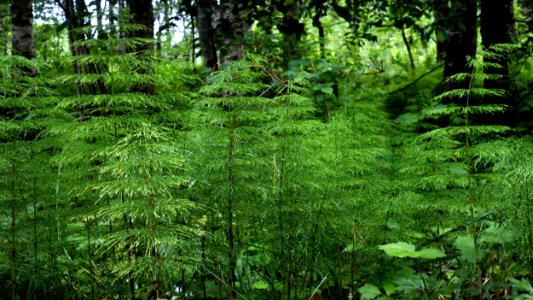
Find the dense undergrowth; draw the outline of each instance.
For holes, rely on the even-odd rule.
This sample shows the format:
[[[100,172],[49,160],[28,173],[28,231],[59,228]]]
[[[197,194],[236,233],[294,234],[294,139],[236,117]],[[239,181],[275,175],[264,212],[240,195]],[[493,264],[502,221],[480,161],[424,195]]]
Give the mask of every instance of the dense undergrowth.
[[[362,297],[366,299],[458,299],[463,298],[532,299],[533,231],[531,216],[531,182],[533,174],[532,137],[509,127],[477,124],[476,120],[504,111],[506,106],[474,105],[476,97],[503,93],[481,88],[480,81],[488,75],[483,73],[483,57],[472,61],[473,73],[458,75],[450,80],[469,80],[469,88],[438,95],[434,74],[401,93],[377,82],[413,78],[413,74],[369,75],[344,70],[341,64],[297,62],[283,77],[274,76],[262,60],[251,56],[203,77],[190,65],[174,60],[148,61],[137,55],[115,55],[111,52],[76,57],[56,65],[2,56],[0,114],[1,223],[0,258],[1,294],[20,298],[67,299],[141,298],[252,299],[342,299]],[[100,74],[72,74],[71,65],[99,65],[107,71]],[[443,97],[458,97],[460,105],[441,105]],[[38,70],[36,78],[24,76],[28,67]],[[134,65],[150,72],[134,73]],[[140,92],[148,85],[154,94]]]

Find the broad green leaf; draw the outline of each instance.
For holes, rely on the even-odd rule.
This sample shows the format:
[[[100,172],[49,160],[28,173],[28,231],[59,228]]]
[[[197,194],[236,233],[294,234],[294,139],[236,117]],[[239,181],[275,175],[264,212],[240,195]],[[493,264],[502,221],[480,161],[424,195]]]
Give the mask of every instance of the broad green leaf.
[[[411,244],[403,242],[397,242],[379,246],[378,248],[384,251],[388,255],[394,257],[415,257],[415,246]]]
[[[423,115],[419,113],[406,113],[401,115],[395,119],[395,122],[401,124],[414,124],[418,122],[422,119],[423,119]]]
[[[469,236],[461,236],[456,239],[454,245],[459,249],[461,254],[461,258],[468,262],[473,263],[475,263],[478,257],[477,256],[478,254],[481,258],[482,254],[482,253],[480,249],[478,249],[477,254],[476,256],[476,254],[474,242],[473,238]]]
[[[359,244],[353,244],[353,243],[348,245],[341,251],[344,253],[350,253],[362,248],[363,247]]]
[[[393,243],[379,246],[379,249],[383,250],[388,255],[393,257],[397,257],[404,258],[402,257],[420,258],[431,259],[443,257],[445,256],[445,253],[441,250],[434,248],[428,248],[417,251],[415,250],[415,246],[411,244],[403,242],[399,242],[397,243]]]
[[[363,299],[373,299],[377,297],[377,296],[381,294],[379,288],[371,284],[365,284],[365,285],[357,290],[360,292]]]
[[[401,278],[395,281],[397,285],[396,290],[402,294],[411,296],[410,299],[413,299],[417,292],[418,291],[423,288],[424,284],[423,281],[415,276],[407,278]]]
[[[390,282],[386,282],[383,284],[383,288],[386,294],[390,296],[396,292],[396,285],[394,283]]]
[[[260,280],[254,282],[253,286],[255,289],[264,290],[268,289],[269,288],[269,284],[267,282]]]
[[[417,257],[421,258],[432,259],[438,258],[445,257],[445,253],[442,250],[434,248],[427,248],[416,252]]]
[[[321,86],[320,91],[323,93],[327,95],[332,95],[333,93],[333,88],[331,87],[322,87]]]

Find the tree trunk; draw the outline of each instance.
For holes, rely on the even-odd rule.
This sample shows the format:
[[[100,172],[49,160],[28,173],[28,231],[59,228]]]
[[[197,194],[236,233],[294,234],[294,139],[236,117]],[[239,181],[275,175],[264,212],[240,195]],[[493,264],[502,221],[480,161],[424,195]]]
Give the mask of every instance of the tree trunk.
[[[107,35],[103,29],[103,19],[104,13],[102,9],[101,0],[96,0],[95,3],[96,17],[97,23],[97,27],[96,29],[98,38],[101,39],[103,39]]]
[[[172,24],[172,19],[171,21],[173,11],[170,5],[169,0],[162,0],[161,3],[163,11],[162,21],[164,22],[160,27],[159,31],[157,33],[157,48],[158,52],[162,55],[163,43],[170,45],[172,44],[172,34],[171,30]],[[163,39],[164,36],[164,41]]]
[[[511,44],[515,38],[516,34],[514,18],[514,9],[513,0],[500,0],[496,1],[486,0],[482,0],[481,3],[481,20],[480,18],[481,28],[482,44],[485,49],[488,49],[492,46],[498,44]],[[485,81],[485,87],[490,88],[500,88],[508,90],[509,88],[509,82],[508,77],[509,73],[508,66],[509,61],[507,57],[502,57],[504,58],[493,60],[495,59],[488,60],[491,62],[495,62],[499,64],[503,67],[502,69],[490,68],[485,68],[485,71],[491,74],[498,74],[507,77],[507,80],[500,81],[488,80]]]
[[[316,2],[315,7],[315,13],[312,19],[312,23],[315,28],[317,28],[318,32],[320,52],[320,57],[321,59],[325,59],[325,51],[326,53],[325,44],[325,35],[324,28],[321,22],[321,17],[327,14],[326,6],[326,2],[325,0],[321,0]]]
[[[449,35],[446,41],[446,45],[444,71],[444,79],[459,73],[471,73],[471,68],[467,67],[467,57],[475,57],[477,44],[477,18],[476,14],[477,10],[476,0],[451,0],[450,13],[446,23]],[[468,80],[461,82],[445,83],[443,87],[445,91],[460,88],[467,88],[469,83]],[[455,103],[459,104],[460,99],[448,99],[447,103]]]
[[[35,56],[35,50],[33,30],[33,19],[32,0],[11,0],[11,4],[12,24],[13,28],[12,35],[12,54],[26,57],[28,59],[33,59]]]
[[[118,19],[118,17],[116,13],[115,12],[116,7],[115,9],[116,1],[115,3],[109,2],[108,4],[107,17],[109,24],[108,34],[110,38],[116,38],[118,37],[117,32],[117,27],[116,23]]]
[[[321,59],[325,59],[325,51],[326,53],[325,46],[325,37],[324,28],[320,21],[319,17],[314,17],[313,20],[313,25],[317,28],[318,32],[319,43],[320,51],[320,57]]]
[[[355,42],[360,34],[359,29],[362,22],[362,15],[366,13],[364,13],[361,8],[362,4],[360,0],[345,0],[345,6],[339,5],[338,0],[333,0],[330,4],[332,8],[338,16],[345,20],[348,24],[351,36],[348,37],[348,47],[350,48],[356,44]]]
[[[212,0],[199,0],[197,4],[197,17],[198,31],[202,54],[204,62],[205,67],[215,69],[217,64],[217,57],[215,45],[214,40],[214,35],[212,23]]]
[[[226,232],[228,263],[227,285],[229,289],[228,292],[230,299],[235,299],[235,283],[237,279],[235,274],[236,272],[235,237],[233,223],[234,205],[235,200],[234,196],[235,180],[234,159],[235,143],[237,138],[235,133],[236,129],[236,119],[235,114],[232,114],[228,140],[228,154],[226,164],[227,162],[227,183],[229,186],[227,198],[227,215]]]
[[[286,67],[291,59],[299,56],[299,50],[298,44],[302,36],[305,32],[304,24],[300,23],[299,19],[300,17],[300,9],[301,1],[297,0],[292,1],[282,1],[276,5],[277,9],[283,14],[283,19],[281,24],[277,26],[279,31],[283,34],[284,38],[283,51],[283,62]]]
[[[219,12],[217,13],[216,28],[221,45],[220,50],[220,59],[223,64],[243,58],[244,50],[242,41],[246,32],[248,31],[251,25],[245,12],[246,4],[245,2],[233,0],[221,0]]]
[[[437,61],[444,61],[446,56],[447,44],[448,37],[447,30],[447,26],[448,19],[451,13],[448,0],[434,0],[434,14],[435,24],[434,22],[435,29],[436,41]]]
[[[152,2],[151,0],[128,0],[127,3],[132,16],[131,23],[145,26],[144,28],[137,30],[127,31],[127,38],[140,38],[147,39],[147,41],[127,50],[130,52],[137,52],[139,59],[144,60],[148,62],[152,60],[152,53],[150,53],[154,48],[153,37],[154,39],[154,18]],[[145,82],[145,83],[132,87],[132,90],[138,92],[148,94],[154,94],[154,85],[150,82]],[[149,64],[143,64],[143,66],[136,66],[134,71],[140,74],[149,74],[154,72],[153,67]]]
[[[514,18],[514,9],[513,0],[501,0],[497,1],[485,0],[481,0],[481,17],[480,21],[481,25],[482,46],[489,51],[491,46],[499,44],[511,44],[515,38],[516,34]],[[497,68],[486,66],[484,70],[486,74],[494,74],[504,76],[499,80],[485,79],[484,84],[485,88],[494,89],[502,89],[508,91],[510,90],[511,83],[509,75],[509,57],[504,53],[499,57],[484,57],[485,62],[495,63],[501,66],[501,68]],[[512,109],[504,113],[493,117],[487,118],[490,122],[502,125],[511,125],[512,121]],[[484,97],[483,102],[489,104],[506,104],[515,107],[517,103],[510,102],[513,97]]]
[[[152,2],[151,0],[128,0],[127,2],[129,10],[132,16],[131,23],[136,24],[142,25],[145,27],[142,29],[129,31],[126,37],[135,38],[140,38],[149,39],[151,42],[144,43],[135,47],[134,49],[129,49],[133,52],[148,50],[153,50],[154,26],[154,18]]]
[[[80,32],[79,29],[90,24],[90,20],[86,19],[88,10],[84,0],[66,0],[61,5],[68,23],[68,38],[72,57],[73,56],[82,56],[87,55],[91,52],[87,46],[80,45],[76,45],[77,41],[88,40],[92,38],[91,32]],[[97,94],[98,90],[102,93],[106,92],[105,84],[100,80],[98,84],[82,84],[78,81],[77,85],[78,95],[88,94],[93,95]],[[77,74],[99,74],[100,70],[99,66],[93,63],[85,63],[83,64],[75,61],[73,64],[74,72]],[[80,111],[80,116],[84,113]]]

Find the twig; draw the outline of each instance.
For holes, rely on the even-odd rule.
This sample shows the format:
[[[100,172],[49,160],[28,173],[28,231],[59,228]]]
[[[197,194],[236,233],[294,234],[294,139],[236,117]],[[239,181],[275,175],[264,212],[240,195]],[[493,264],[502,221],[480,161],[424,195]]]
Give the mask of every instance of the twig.
[[[405,90],[414,85],[426,76],[432,73],[440,68],[440,67],[444,65],[441,63],[420,76],[416,79],[408,84],[394,91],[383,94],[385,95],[389,95],[397,93]]]
[[[62,9],[63,9],[63,10],[65,13],[66,14],[68,13],[66,8],[65,7],[59,0],[55,0],[56,4]]]
[[[234,292],[239,296],[246,300],[248,299],[243,295],[239,293],[239,292],[229,285],[222,279],[208,269],[205,270],[210,273],[212,275],[222,283],[228,288]]]
[[[319,284],[315,289],[311,295],[308,299],[309,300],[311,300],[318,290],[319,288],[324,282],[327,278],[327,273]]]
[[[406,85],[396,90],[379,95],[381,96],[385,96],[390,95],[401,92],[409,88],[414,85],[423,78],[428,75],[434,72],[444,65],[441,63],[420,76],[413,81]],[[355,100],[358,101],[365,100],[377,96],[375,95],[365,97]]]
[[[465,229],[469,226],[469,225],[484,219],[493,214],[497,212],[494,211],[490,211],[488,212],[483,214],[470,221],[460,225],[426,242],[419,247],[424,247],[434,242],[440,241],[452,233]]]

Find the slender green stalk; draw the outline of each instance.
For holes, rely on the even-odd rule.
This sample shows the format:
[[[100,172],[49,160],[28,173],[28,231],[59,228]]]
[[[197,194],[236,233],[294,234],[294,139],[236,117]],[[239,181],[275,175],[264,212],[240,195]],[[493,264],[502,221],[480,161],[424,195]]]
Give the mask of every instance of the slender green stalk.
[[[228,189],[226,213],[227,213],[226,236],[228,244],[228,280],[229,294],[232,300],[235,298],[235,283],[236,279],[235,274],[235,267],[236,263],[234,234],[233,223],[234,191],[235,187],[234,160],[234,155],[236,139],[235,127],[236,125],[236,118],[235,113],[232,113],[230,128],[228,134],[227,159],[227,175]]]
[[[97,299],[96,294],[96,287],[94,267],[94,254],[92,242],[91,229],[91,221],[88,216],[85,220],[86,235],[87,239],[87,243],[88,247],[87,248],[88,262],[87,269],[90,270],[90,277],[91,295],[91,299]]]
[[[471,218],[475,219],[475,212],[472,205],[474,204],[475,200],[473,194],[473,172],[471,146],[470,136],[469,107],[470,109],[471,92],[474,86],[475,76],[476,72],[479,70],[474,66],[470,75],[468,88],[468,92],[466,98],[465,126],[466,130],[465,137],[465,151],[467,163],[467,177],[468,181],[467,186],[467,193],[468,204],[471,205]],[[480,258],[477,224],[474,222],[471,227],[471,232],[474,244],[474,251],[476,259],[476,266],[478,275],[477,278],[477,283],[479,290],[479,297],[482,298],[483,291],[482,266]]]
[[[529,275],[530,279],[533,279],[533,223],[532,218],[533,220],[532,213],[533,215],[532,205],[530,201],[529,194],[529,187],[527,182],[526,181],[525,194],[525,202],[527,206],[527,210],[528,212],[526,215],[527,222],[528,226],[528,234],[527,238],[528,244],[528,259],[529,263],[528,265],[530,270]]]
[[[33,224],[33,241],[34,267],[34,271],[33,269],[35,276],[38,272],[38,248],[37,227],[37,204],[36,206],[37,200],[37,186],[36,188],[37,180],[35,176],[33,178],[33,189],[32,187],[33,192],[32,197],[33,219],[32,226]]]
[[[11,174],[12,178],[11,183],[11,224],[10,226],[11,238],[10,242],[11,246],[10,256],[11,260],[11,276],[10,280],[11,286],[11,297],[13,300],[17,299],[17,288],[18,290],[17,275],[18,270],[17,267],[17,241],[16,237],[17,233],[17,223],[16,219],[17,215],[16,192],[16,179],[17,169],[15,163],[16,162],[12,162]],[[16,143],[13,142],[14,148],[16,147]]]

